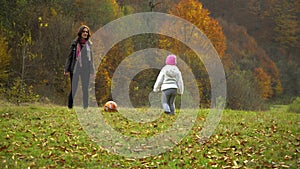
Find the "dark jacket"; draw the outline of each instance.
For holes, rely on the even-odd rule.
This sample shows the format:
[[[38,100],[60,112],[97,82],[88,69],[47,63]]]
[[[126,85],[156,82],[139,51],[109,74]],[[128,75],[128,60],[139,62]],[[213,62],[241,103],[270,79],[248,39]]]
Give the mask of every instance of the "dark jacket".
[[[77,64],[78,59],[76,55],[78,41],[76,40],[75,39],[72,43],[70,50],[70,52],[66,60],[64,70],[65,72],[69,72],[73,73],[75,68],[76,65],[76,67],[80,66]],[[89,69],[90,73],[90,74],[94,74],[94,70],[93,55],[92,49],[90,51],[90,57],[91,55],[90,61],[87,57],[87,50],[84,46],[81,51],[82,59],[82,67],[86,69]],[[88,45],[92,48],[92,43],[91,41],[88,41]]]

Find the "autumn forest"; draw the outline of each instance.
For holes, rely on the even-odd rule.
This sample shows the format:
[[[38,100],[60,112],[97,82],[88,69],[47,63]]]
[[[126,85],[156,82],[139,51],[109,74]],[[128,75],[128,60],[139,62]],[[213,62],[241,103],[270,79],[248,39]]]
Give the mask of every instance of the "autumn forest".
[[[273,104],[289,104],[300,96],[299,20],[300,2],[287,0],[249,0],[245,1],[237,0],[162,0],[158,1],[138,0],[2,0],[0,4],[0,38],[3,43],[0,47],[0,98],[16,104],[31,102],[41,102],[66,105],[70,82],[63,74],[64,64],[72,41],[76,36],[77,28],[83,24],[89,25],[93,33],[108,23],[123,16],[143,12],[159,12],[166,13],[180,17],[192,23],[200,29],[209,39],[219,55],[225,70],[227,86],[227,97],[226,106],[231,109],[254,110],[262,110]],[[99,67],[96,79],[97,103],[102,104],[111,99],[110,88],[112,76],[118,65],[125,57],[139,50],[150,48],[157,48],[164,49],[176,54],[191,67],[197,82],[201,98],[201,107],[209,107],[210,93],[210,85],[207,73],[201,61],[197,60],[195,53],[178,41],[164,36],[152,34],[144,34],[131,37],[115,45],[107,54]],[[132,90],[131,99],[135,106],[147,106],[147,100],[142,99],[150,93],[159,70],[148,70],[138,74],[132,81],[130,88]]]

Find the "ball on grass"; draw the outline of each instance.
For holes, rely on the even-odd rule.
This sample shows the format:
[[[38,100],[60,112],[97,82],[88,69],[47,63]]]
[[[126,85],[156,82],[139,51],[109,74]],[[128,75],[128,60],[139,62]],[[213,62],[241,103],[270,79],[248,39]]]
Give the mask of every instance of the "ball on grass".
[[[105,103],[104,107],[104,111],[109,112],[117,112],[117,104],[113,101],[109,101]]]

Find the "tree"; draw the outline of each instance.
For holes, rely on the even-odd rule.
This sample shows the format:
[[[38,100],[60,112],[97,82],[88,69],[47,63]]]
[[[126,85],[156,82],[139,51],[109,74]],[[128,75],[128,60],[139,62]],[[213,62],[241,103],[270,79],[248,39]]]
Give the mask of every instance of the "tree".
[[[169,13],[173,15],[178,16],[192,23],[200,29],[208,38],[217,51],[220,57],[224,55],[226,48],[225,36],[224,35],[222,29],[217,20],[214,19],[209,16],[210,12],[207,9],[203,8],[203,6],[199,1],[195,0],[183,0],[179,2],[179,3],[169,10],[168,14]]]
[[[132,38],[128,38],[120,42],[111,48],[108,53],[104,56],[103,56],[98,69],[97,72],[97,77],[95,87],[96,97],[98,104],[102,105],[103,104],[108,101],[112,99],[111,90],[114,86],[112,86],[112,80],[114,73],[116,70],[119,64],[129,55],[133,53],[133,49],[134,47],[132,43]],[[129,67],[137,63],[128,63],[127,67]],[[126,78],[126,72],[125,74],[120,78]],[[124,86],[125,89],[128,86]]]
[[[259,90],[263,92],[262,93],[266,92],[265,95],[266,95],[265,99],[280,95],[282,91],[281,84],[280,75],[278,69],[276,65],[261,47],[259,47],[254,38],[250,36],[245,28],[236,24],[232,23],[231,24],[227,22],[220,18],[219,20],[223,27],[224,32],[228,38],[227,45],[227,54],[224,59],[231,58],[232,62],[231,67],[237,70],[244,71],[257,72],[253,74],[256,79],[258,74],[257,70],[259,70],[259,75],[265,77],[260,81],[266,80],[270,77],[270,82],[266,84],[257,87],[263,87]],[[226,73],[230,75],[233,72],[227,68]],[[238,39],[234,37],[239,37]]]
[[[274,40],[279,43],[280,47],[285,48],[295,47],[299,46],[299,40],[298,42],[299,37],[299,33],[298,16],[300,2],[298,1],[277,1],[273,9],[272,7],[272,11],[274,15],[275,26],[274,29]]]
[[[8,44],[6,38],[0,34],[0,40],[2,43],[2,45],[0,47],[0,84],[7,83],[8,78],[9,74],[10,58],[10,50],[8,48]]]
[[[209,16],[209,11],[203,7],[199,1],[195,0],[182,0],[170,9],[168,13],[182,18],[192,23],[193,24],[206,35],[218,53],[221,58],[224,54],[226,49],[225,37],[222,31],[222,28],[217,21]],[[191,69],[196,79],[199,93],[201,97],[201,105],[209,105],[210,95],[210,81],[206,70],[204,65],[197,55],[187,46],[178,40],[168,37],[161,35],[159,39],[159,44],[160,48],[166,49],[180,57]],[[184,43],[191,41],[190,37],[203,36],[201,35],[196,35],[193,29],[187,30],[190,28],[184,27],[178,27],[175,23],[170,27],[163,24],[161,29],[167,30],[170,29],[174,29],[171,27],[176,27],[176,30],[181,30],[182,33],[183,31]],[[201,45],[205,46],[208,41],[202,42],[191,42]],[[186,85],[192,84],[192,82],[185,81]]]
[[[273,94],[273,92],[271,86],[271,77],[261,68],[257,68],[255,69],[254,70],[254,75],[258,81],[259,85],[260,93],[262,97],[262,98],[266,99],[270,98]]]
[[[245,27],[248,34],[254,38],[257,44],[265,53],[268,57],[268,59],[264,58],[266,64],[269,68],[260,65],[271,77],[273,89],[275,89],[274,93],[276,97],[284,97],[289,98],[298,96],[299,91],[299,87],[296,85],[300,83],[298,76],[293,76],[297,74],[300,61],[299,52],[299,21],[300,1],[286,0],[287,1],[277,0],[249,0],[245,1],[231,0],[202,0],[201,2],[212,12],[212,16],[216,18],[221,18],[229,24],[236,24]],[[226,33],[226,38],[237,39],[242,39],[237,35],[233,36]],[[270,71],[270,67],[277,68],[278,75],[276,75],[275,71]],[[294,66],[287,68],[292,62]],[[283,91],[283,95],[279,93]],[[286,73],[288,72],[294,72],[292,73]]]
[[[259,86],[256,80],[253,76],[252,72],[248,71],[245,71],[233,70],[227,78],[226,80],[227,84],[227,107],[232,109],[249,110],[258,110],[262,109],[263,105],[263,100],[259,92]]]
[[[89,1],[83,0],[76,0],[72,5],[73,10],[73,15],[76,23],[87,23],[90,27],[92,29],[97,29],[113,20],[118,18],[122,16],[123,14],[121,9],[116,1],[117,0],[87,0]]]

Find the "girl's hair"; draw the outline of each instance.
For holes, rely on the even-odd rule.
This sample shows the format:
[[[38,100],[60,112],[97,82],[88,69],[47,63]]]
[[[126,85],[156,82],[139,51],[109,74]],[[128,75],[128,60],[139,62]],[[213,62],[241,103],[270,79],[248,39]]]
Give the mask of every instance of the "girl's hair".
[[[90,30],[90,28],[88,26],[84,25],[82,25],[79,29],[77,34],[78,38],[79,39],[80,39],[84,29],[86,28],[88,31],[88,35],[86,39],[87,41],[89,39],[91,35]]]

